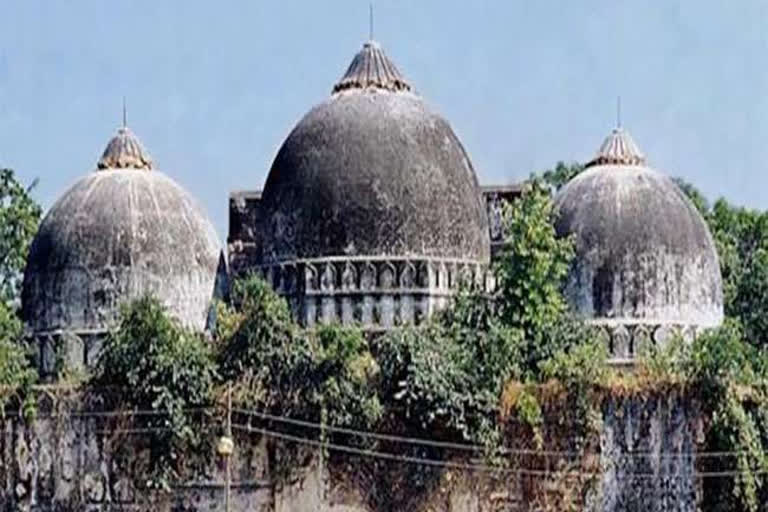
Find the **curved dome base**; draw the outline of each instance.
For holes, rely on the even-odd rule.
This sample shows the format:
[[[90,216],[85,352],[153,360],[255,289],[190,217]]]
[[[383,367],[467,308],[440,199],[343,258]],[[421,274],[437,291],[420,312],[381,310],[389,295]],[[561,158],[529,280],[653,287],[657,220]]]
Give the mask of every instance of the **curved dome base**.
[[[719,261],[715,246],[704,219],[670,179],[646,167],[602,165],[590,168],[575,178],[560,191],[555,201],[557,214],[556,227],[559,236],[572,236],[576,253],[565,288],[565,294],[575,312],[591,319],[625,319],[635,322],[687,325],[717,325],[723,320],[723,301]]]

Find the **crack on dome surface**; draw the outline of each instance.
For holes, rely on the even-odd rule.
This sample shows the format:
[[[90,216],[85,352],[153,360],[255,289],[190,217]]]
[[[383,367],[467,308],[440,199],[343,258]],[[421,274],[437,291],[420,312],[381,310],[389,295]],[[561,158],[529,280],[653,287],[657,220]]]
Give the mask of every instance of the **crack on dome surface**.
[[[102,170],[107,169],[137,169],[150,170],[154,167],[152,159],[139,140],[125,125],[118,129],[118,133],[108,142],[107,146],[97,164],[98,169]]]
[[[646,165],[646,159],[629,133],[619,127],[614,129],[603,142],[594,158],[585,165],[586,168],[602,165],[615,165],[638,166]]]
[[[354,57],[346,72],[338,82],[334,85],[332,94],[351,89],[380,89],[394,92],[411,91],[411,87],[392,61],[386,55],[378,43],[374,41],[369,41],[364,44],[362,49]]]

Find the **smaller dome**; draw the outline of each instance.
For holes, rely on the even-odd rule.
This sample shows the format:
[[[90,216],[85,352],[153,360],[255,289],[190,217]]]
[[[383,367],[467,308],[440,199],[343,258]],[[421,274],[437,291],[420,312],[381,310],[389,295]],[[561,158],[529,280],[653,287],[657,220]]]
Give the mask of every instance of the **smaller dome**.
[[[557,216],[556,226],[559,236],[573,236],[576,253],[566,287],[566,295],[574,310],[592,320],[622,324],[676,325],[709,327],[719,324],[723,317],[722,286],[717,252],[706,222],[690,201],[670,178],[648,167],[644,156],[628,133],[616,128],[605,140],[596,155],[586,166],[586,170],[571,180],[555,197]]]
[[[149,294],[155,295],[184,325],[202,330],[206,323],[210,302],[213,297],[219,263],[220,243],[213,227],[204,211],[188,193],[163,173],[152,170],[152,160],[138,139],[124,126],[110,141],[97,164],[97,170],[84,176],[60,197],[46,214],[31,245],[25,270],[22,294],[22,317],[33,334],[65,331],[77,333],[101,332],[111,326],[123,302]]]

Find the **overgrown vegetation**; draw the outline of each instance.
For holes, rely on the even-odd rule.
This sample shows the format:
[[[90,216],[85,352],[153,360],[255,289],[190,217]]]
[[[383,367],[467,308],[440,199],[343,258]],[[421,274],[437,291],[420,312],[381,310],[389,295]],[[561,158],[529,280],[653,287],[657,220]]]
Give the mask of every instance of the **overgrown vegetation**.
[[[505,385],[511,381],[530,383],[540,382],[554,372],[554,366],[547,363],[555,357],[562,358],[582,345],[591,343],[592,333],[568,314],[567,306],[560,292],[561,282],[567,273],[573,251],[570,240],[557,238],[553,225],[552,203],[548,190],[537,180],[527,186],[520,200],[504,208],[503,223],[508,242],[496,264],[497,293],[492,297],[485,296],[482,290],[462,290],[452,307],[439,314],[424,327],[395,331],[378,342],[377,351],[388,387],[382,391],[386,402],[403,409],[405,418],[417,419],[421,435],[433,436],[435,431],[453,430],[455,438],[486,446],[491,454],[501,448],[500,397]],[[536,405],[521,401],[521,418],[536,422],[536,418],[526,413]]]
[[[32,397],[29,392],[32,385],[36,382],[37,374],[29,363],[29,356],[24,346],[20,341],[22,329],[21,322],[7,304],[0,302],[0,417],[5,417],[7,406],[14,397],[22,406],[23,415],[29,418],[34,415],[35,410],[32,401]]]
[[[39,225],[42,210],[40,206],[31,196],[31,190],[35,187],[36,181],[27,187],[21,184],[12,169],[0,169],[0,301],[8,303],[17,303],[21,285],[21,278],[26,264],[26,260],[30,245]]]
[[[29,392],[36,379],[37,374],[31,366],[30,356],[22,340],[22,325],[18,314],[21,280],[29,247],[37,230],[42,210],[30,195],[36,183],[26,187],[17,178],[13,170],[5,168],[0,170],[0,415],[4,416],[12,398],[21,405],[21,412],[29,419],[35,414],[34,400]]]
[[[173,482],[181,481],[181,476],[193,471],[198,461],[195,455],[210,452],[205,409],[213,403],[213,390],[217,377],[216,365],[211,344],[200,335],[189,331],[170,318],[163,307],[156,299],[146,296],[123,307],[119,325],[106,339],[92,384],[97,391],[103,392],[105,402],[116,409],[127,413],[123,427],[143,430],[148,434],[140,438],[147,443],[146,459],[134,446],[125,446],[127,451],[120,460],[132,467],[131,474],[140,475],[139,485],[154,488],[168,489]]]
[[[705,332],[690,343],[679,339],[662,348],[652,348],[640,361],[639,373],[652,376],[655,381],[660,381],[687,389],[689,394],[701,403],[709,420],[706,439],[701,450],[721,454],[702,460],[698,471],[724,473],[728,474],[720,478],[709,478],[704,485],[704,510],[756,512],[768,499],[765,478],[768,467],[768,353],[746,341],[738,319],[728,319],[722,327]]]
[[[238,400],[249,408],[279,415],[298,417],[313,421],[322,420],[330,426],[345,426],[368,428],[379,419],[382,410],[373,386],[378,374],[378,366],[369,349],[367,340],[360,330],[333,325],[322,326],[315,330],[301,330],[291,318],[287,303],[275,294],[265,282],[255,275],[236,283],[232,296],[237,308],[222,310],[221,317],[219,364],[224,378],[234,383]]]

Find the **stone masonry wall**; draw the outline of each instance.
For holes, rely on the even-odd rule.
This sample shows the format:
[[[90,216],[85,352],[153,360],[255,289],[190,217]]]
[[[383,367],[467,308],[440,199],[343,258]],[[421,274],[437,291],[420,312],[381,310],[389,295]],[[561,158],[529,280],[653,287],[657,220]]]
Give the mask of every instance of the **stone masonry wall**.
[[[0,440],[0,512],[32,511],[37,512],[195,512],[224,510],[225,476],[223,462],[214,452],[205,473],[174,487],[171,493],[139,494],[115,454],[118,449],[131,449],[132,436],[98,415],[80,414],[83,409],[76,392],[63,399],[41,396],[38,417],[29,423],[11,410],[2,421]],[[599,458],[602,472],[582,505],[585,510],[611,512],[670,511],[695,512],[699,494],[691,456],[696,448],[697,408],[682,398],[670,395],[651,398],[613,398],[605,400]],[[355,472],[342,471],[317,455],[292,483],[278,485],[271,476],[269,451],[266,440],[259,435],[236,431],[236,449],[232,461],[231,512],[386,512],[398,509],[389,507],[374,509],[370,478],[376,478],[378,459],[362,457],[356,460]],[[496,474],[451,468],[437,471],[435,480],[406,504],[410,512],[481,512],[538,510],[523,489],[523,476],[514,473]],[[553,492],[559,492],[549,479],[540,478],[535,483]],[[334,452],[330,463],[336,464],[345,457]],[[407,466],[402,466],[390,465],[396,472]],[[408,489],[408,478],[400,479]]]

